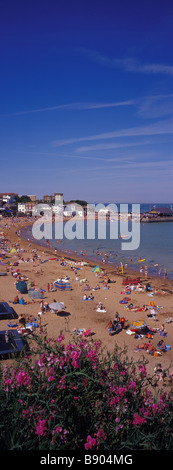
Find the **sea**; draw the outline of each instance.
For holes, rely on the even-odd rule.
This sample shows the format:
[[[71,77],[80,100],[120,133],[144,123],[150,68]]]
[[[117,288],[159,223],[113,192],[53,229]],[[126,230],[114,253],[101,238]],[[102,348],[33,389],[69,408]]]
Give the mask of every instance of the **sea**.
[[[131,269],[139,273],[141,269],[145,269],[146,264],[148,268],[148,274],[156,276],[164,277],[164,270],[166,269],[168,279],[173,279],[173,222],[140,223],[140,243],[138,248],[133,250],[122,250],[124,240],[118,237],[115,239],[110,239],[110,231],[111,223],[109,220],[105,221],[98,221],[102,224],[106,224],[106,238],[98,238],[98,222],[95,221],[95,239],[87,239],[87,221],[84,222],[84,239],[75,238],[70,240],[64,236],[63,240],[58,240],[53,237],[49,242],[44,238],[38,242],[44,246],[48,246],[53,249],[61,250],[67,253],[81,255],[83,259],[87,258],[93,260],[98,264],[104,260],[106,255],[106,266],[115,266],[120,265]],[[156,206],[156,204],[140,204],[140,213],[144,213]],[[28,239],[32,239],[31,227],[25,227],[22,232],[22,236]],[[167,207],[172,208],[172,203],[166,204],[157,204],[157,207]],[[127,222],[129,233],[131,229],[131,221]],[[127,208],[129,212],[133,209],[130,203]],[[78,224],[83,224],[80,220]],[[119,204],[116,204],[119,210]],[[104,228],[102,233],[105,233]],[[74,232],[76,231],[74,225]],[[54,234],[54,226],[53,231]]]

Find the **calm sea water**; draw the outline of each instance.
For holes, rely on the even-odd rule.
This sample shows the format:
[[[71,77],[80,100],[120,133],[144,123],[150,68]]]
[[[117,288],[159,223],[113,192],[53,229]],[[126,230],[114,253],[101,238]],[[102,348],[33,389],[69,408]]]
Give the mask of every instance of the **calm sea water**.
[[[173,280],[173,222],[168,222],[145,224],[140,224],[140,245],[138,249],[131,251],[127,250],[125,251],[121,249],[122,239],[110,239],[110,222],[106,221],[106,239],[98,239],[97,234],[97,221],[95,226],[96,234],[96,238],[93,240],[86,239],[82,240],[77,239],[69,240],[64,237],[63,242],[53,238],[49,243],[50,247],[56,249],[63,249],[64,251],[75,252],[78,254],[84,253],[86,257],[95,260],[98,265],[107,252],[107,262],[111,265],[116,265],[121,262],[129,267],[139,271],[142,263],[139,263],[139,258],[145,258],[143,265],[148,265],[148,272],[152,274],[158,275],[161,269],[161,277],[163,277],[165,267],[167,270],[167,277]],[[141,204],[141,212],[145,212],[154,206],[151,204]],[[31,238],[31,229],[27,228],[23,234],[26,238]],[[84,223],[84,232],[86,237],[87,229],[86,220]],[[47,246],[47,241],[44,238],[40,243]],[[171,207],[171,204],[158,204],[161,206]],[[153,266],[158,263],[158,267]],[[129,224],[129,232],[130,230],[130,222]]]

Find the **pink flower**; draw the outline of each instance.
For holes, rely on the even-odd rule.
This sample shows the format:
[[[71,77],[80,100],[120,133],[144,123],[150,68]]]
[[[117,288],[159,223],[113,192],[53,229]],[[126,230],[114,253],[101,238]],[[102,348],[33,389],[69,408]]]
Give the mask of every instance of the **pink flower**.
[[[116,423],[119,423],[120,422],[120,418],[118,416],[115,420]]]
[[[37,424],[35,434],[36,434],[40,437],[41,436],[45,436],[47,432],[47,423],[45,419],[41,420],[40,418]]]
[[[14,389],[14,384],[12,380],[12,379],[9,378],[8,380],[7,378],[3,384],[5,388],[5,391],[8,392],[10,388],[11,389]]]
[[[136,382],[132,381],[129,381],[128,389],[129,388],[131,390],[135,389],[136,387]]]
[[[87,437],[87,441],[84,446],[86,450],[92,449],[97,443],[96,439],[91,437],[89,434]]]
[[[147,371],[145,366],[141,365],[139,367],[140,372],[143,377],[147,376]]]
[[[62,433],[62,427],[58,426],[57,427],[55,430],[56,433]]]
[[[102,441],[102,440],[106,440],[107,438],[107,436],[105,432],[101,429],[99,429],[96,435],[98,439]]]
[[[63,334],[61,335],[57,338],[57,342],[61,343],[64,339],[65,338]]]
[[[121,388],[121,386],[117,387],[115,393],[120,396],[123,397],[127,390],[126,386],[124,384]]]
[[[48,382],[50,382],[54,380],[54,378],[55,377],[51,376],[48,378]]]
[[[31,379],[29,375],[24,371],[21,370],[16,376],[17,386],[18,388],[20,385],[29,386],[31,383]]]
[[[136,413],[134,414],[133,425],[136,426],[141,425],[147,422],[145,418],[142,417]]]

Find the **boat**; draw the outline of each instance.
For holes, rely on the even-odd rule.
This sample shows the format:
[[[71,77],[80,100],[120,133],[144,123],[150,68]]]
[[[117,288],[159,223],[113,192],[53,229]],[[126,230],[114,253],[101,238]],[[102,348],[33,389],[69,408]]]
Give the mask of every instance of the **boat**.
[[[119,238],[128,238],[130,236],[128,235],[119,235]]]

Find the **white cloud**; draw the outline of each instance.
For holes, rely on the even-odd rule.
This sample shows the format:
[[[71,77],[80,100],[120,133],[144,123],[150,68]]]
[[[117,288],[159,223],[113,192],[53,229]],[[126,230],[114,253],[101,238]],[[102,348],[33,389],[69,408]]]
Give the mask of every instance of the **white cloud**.
[[[54,111],[63,109],[72,110],[86,110],[110,108],[124,106],[129,106],[134,104],[134,100],[128,100],[124,101],[106,103],[84,103],[80,102],[64,104],[59,105],[55,106],[50,106],[36,109],[19,111],[8,114],[3,115],[7,117],[10,116],[16,116],[32,114],[36,113],[40,113],[50,111]]]
[[[139,141],[141,142],[125,143],[101,143],[88,146],[79,147],[77,150],[77,152],[91,151],[100,150],[104,150],[115,149],[132,147],[144,145],[146,145],[150,143],[150,141]]]
[[[159,118],[170,115],[173,115],[173,94],[162,94],[160,95],[151,95],[144,97],[138,98],[136,101],[136,105],[138,109],[137,114],[142,117],[145,118],[154,119]]]
[[[148,63],[141,64],[137,59],[133,58],[123,58],[119,59],[115,58],[111,58],[103,55],[96,51],[94,51],[82,48],[78,48],[78,50],[86,55],[93,61],[103,65],[115,68],[120,68],[126,70],[124,71],[151,74],[160,74],[173,75],[173,66],[168,64]]]
[[[122,137],[141,136],[148,135],[173,134],[173,123],[171,119],[163,120],[144,126],[134,127],[121,129],[110,132],[95,135],[86,137],[70,138],[71,139],[57,140],[52,142],[52,146],[57,147],[75,143],[87,141],[101,140]]]

